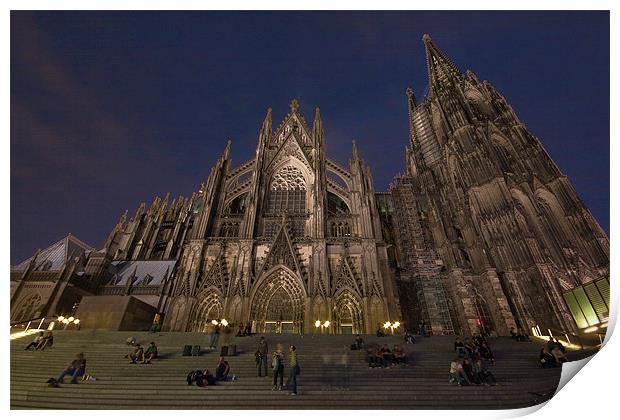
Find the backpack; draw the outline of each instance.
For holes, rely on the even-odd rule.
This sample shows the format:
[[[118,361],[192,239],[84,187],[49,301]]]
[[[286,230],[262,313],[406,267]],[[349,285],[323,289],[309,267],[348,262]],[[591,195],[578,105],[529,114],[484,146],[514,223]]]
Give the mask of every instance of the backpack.
[[[193,383],[197,382],[203,378],[203,372],[199,370],[195,370],[197,371],[193,371],[188,374],[188,385],[192,383]]]

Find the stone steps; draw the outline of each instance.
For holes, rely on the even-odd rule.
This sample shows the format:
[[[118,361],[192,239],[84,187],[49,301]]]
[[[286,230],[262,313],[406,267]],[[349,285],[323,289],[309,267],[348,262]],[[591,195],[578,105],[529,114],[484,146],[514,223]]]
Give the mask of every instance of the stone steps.
[[[353,340],[353,336],[265,335],[272,352],[279,342],[287,349],[293,342],[298,348],[301,371],[298,396],[292,397],[283,392],[271,391],[271,378],[257,377],[253,356],[258,337],[229,337],[230,342],[237,345],[240,355],[227,358],[238,380],[221,383],[214,387],[200,388],[186,385],[185,378],[190,370],[207,368],[214,369],[219,352],[213,351],[194,357],[181,357],[182,344],[198,344],[205,346],[207,342],[205,335],[196,333],[160,333],[156,334],[96,331],[60,331],[55,334],[55,347],[43,352],[27,352],[22,349],[30,341],[29,337],[11,342],[11,408],[158,409],[216,408],[221,409],[318,409],[381,409],[450,408],[454,409],[515,408],[541,403],[547,399],[531,393],[552,395],[557,386],[561,371],[557,369],[541,369],[538,365],[538,345],[530,343],[515,343],[508,339],[490,340],[498,363],[491,369],[501,385],[494,387],[479,386],[457,387],[447,383],[449,364],[453,356],[453,337],[436,337],[420,339],[417,344],[403,346],[412,361],[411,366],[398,366],[388,369],[371,369],[366,365],[364,352],[345,350]],[[50,388],[44,383],[50,376],[57,376],[78,351],[83,351],[87,359],[88,373],[97,377],[98,381],[86,381],[76,385],[64,384],[59,388]],[[144,344],[155,340],[163,357],[149,365],[131,365],[123,356],[131,349],[123,343],[128,336],[134,336]],[[336,379],[345,372],[345,366],[329,364],[329,373],[324,372],[323,353],[335,354],[334,360],[339,361],[343,351],[348,355],[349,390],[339,390]],[[367,343],[403,344],[400,336],[381,337],[363,336]]]

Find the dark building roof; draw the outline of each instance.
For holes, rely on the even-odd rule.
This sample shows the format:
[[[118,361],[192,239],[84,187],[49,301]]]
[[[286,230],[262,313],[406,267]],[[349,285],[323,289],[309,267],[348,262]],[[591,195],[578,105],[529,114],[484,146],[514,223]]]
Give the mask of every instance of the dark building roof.
[[[36,256],[34,271],[60,271],[69,258],[74,258],[78,257],[83,253],[88,254],[95,249],[69,233],[66,237],[60,240],[41,251]],[[11,267],[11,271],[24,271],[28,266],[35,255],[16,265]]]

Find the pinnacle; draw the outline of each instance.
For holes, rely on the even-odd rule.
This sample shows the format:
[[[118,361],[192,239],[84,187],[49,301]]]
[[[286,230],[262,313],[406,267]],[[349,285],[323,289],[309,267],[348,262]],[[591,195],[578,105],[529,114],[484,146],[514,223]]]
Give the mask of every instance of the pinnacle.
[[[291,111],[296,112],[299,107],[299,103],[297,99],[295,98],[294,97],[291,101],[289,106],[290,106]]]
[[[427,42],[431,42],[432,40],[429,34],[424,34],[422,38],[422,41],[426,43]]]

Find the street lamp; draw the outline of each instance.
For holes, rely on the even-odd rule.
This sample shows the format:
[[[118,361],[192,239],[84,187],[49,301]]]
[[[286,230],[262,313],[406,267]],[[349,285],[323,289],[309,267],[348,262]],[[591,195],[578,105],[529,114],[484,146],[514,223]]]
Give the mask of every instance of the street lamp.
[[[322,323],[320,320],[316,320],[315,323],[315,328],[320,328],[320,331],[322,335],[324,331],[324,329],[326,329],[331,325],[330,321],[327,320]]]
[[[394,330],[399,328],[400,324],[399,320],[394,322],[386,321],[383,326],[383,328],[387,330],[389,328],[391,332],[392,336],[394,334]]]
[[[226,319],[222,319],[220,322],[224,327],[228,326],[228,323]]]
[[[218,321],[214,319],[211,321],[212,325],[216,326],[218,325]]]

